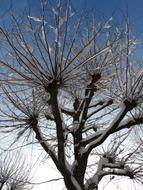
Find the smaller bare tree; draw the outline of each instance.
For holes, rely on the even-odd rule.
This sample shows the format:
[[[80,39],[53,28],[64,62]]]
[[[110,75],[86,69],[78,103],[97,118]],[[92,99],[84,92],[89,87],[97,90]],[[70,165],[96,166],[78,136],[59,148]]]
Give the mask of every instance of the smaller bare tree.
[[[11,154],[8,153],[1,157],[0,162],[0,190],[4,190],[2,189],[9,190],[31,190],[32,188],[32,186],[30,184],[30,170],[25,161],[25,159],[24,159],[16,153],[12,154]]]

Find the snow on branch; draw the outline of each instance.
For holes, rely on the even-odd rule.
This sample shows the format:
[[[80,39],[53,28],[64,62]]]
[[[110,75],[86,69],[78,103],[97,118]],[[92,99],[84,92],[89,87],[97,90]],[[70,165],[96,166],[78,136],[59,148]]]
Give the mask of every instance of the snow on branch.
[[[133,104],[131,103],[127,100],[125,100],[124,103],[121,104],[121,107],[117,115],[116,115],[114,120],[113,120],[108,128],[102,131],[102,135],[101,132],[97,133],[98,134],[93,135],[93,138],[88,137],[87,140],[88,141],[90,142],[87,147],[85,148],[83,153],[88,152],[89,152],[94,148],[98,146],[103,143],[108,136],[114,132],[115,132],[118,127],[120,123],[124,118],[128,112],[129,111],[135,107],[137,105],[133,103]],[[84,139],[84,144],[86,141],[86,139]],[[89,141],[91,141],[92,138],[92,142]],[[94,138],[97,137],[99,138]]]

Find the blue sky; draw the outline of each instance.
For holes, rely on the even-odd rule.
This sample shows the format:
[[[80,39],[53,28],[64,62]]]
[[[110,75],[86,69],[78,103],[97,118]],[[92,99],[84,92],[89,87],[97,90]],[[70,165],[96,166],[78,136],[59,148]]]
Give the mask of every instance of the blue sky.
[[[97,14],[97,16],[102,17],[102,16],[107,17],[109,18],[114,11],[117,21],[121,21],[121,19],[124,20],[123,15],[124,14],[128,11],[128,16],[129,14],[131,24],[134,34],[138,39],[143,42],[143,0],[71,0],[72,5],[74,9],[78,12],[84,11],[87,15],[93,11],[94,10],[96,10]],[[10,18],[8,10],[13,9],[16,15],[23,14],[26,9],[30,6],[31,12],[31,16],[38,16],[39,9],[40,5],[39,0],[1,0],[0,11],[0,24],[3,23],[6,25],[7,22],[9,27],[11,27],[9,24],[9,18]],[[138,51],[140,56],[142,53],[143,43],[141,42],[141,43],[140,47]],[[51,4],[57,0],[49,0]],[[60,1],[67,2],[67,0],[66,0],[62,0]]]
[[[94,8],[100,14],[105,16],[110,16],[114,10],[115,11],[117,15],[118,13],[120,18],[121,12],[123,12],[125,13],[127,9],[132,23],[135,27],[137,31],[141,31],[143,27],[143,0],[71,0],[74,9],[83,10],[88,14],[88,12],[91,12]],[[39,0],[1,0],[0,11],[0,22],[8,22],[9,19],[8,12],[9,14],[8,10],[12,7],[16,13],[17,14],[22,14],[25,9],[30,5],[32,14],[37,14],[39,7]],[[50,0],[51,2],[55,1],[54,2],[57,0]],[[65,2],[68,0],[62,0]]]
[[[78,9],[82,7],[84,9],[90,10],[93,8],[102,12],[106,15],[110,15],[112,11],[122,9],[120,10],[125,10],[128,5],[129,14],[132,18],[133,17],[143,16],[143,0],[71,0],[71,1],[75,8],[79,8]],[[4,11],[5,11],[12,5],[16,11],[18,13],[25,9],[29,3],[31,5],[31,9],[36,11],[38,8],[39,0],[1,0],[0,11],[0,15],[2,15]],[[56,0],[50,0],[51,2]],[[62,0],[66,2],[68,0]]]

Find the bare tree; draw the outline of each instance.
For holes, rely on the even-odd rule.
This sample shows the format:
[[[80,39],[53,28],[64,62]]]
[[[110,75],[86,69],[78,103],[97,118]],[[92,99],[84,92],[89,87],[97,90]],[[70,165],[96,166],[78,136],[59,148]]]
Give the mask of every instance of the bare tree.
[[[134,52],[138,42],[136,38],[132,35],[128,17],[126,17],[123,25],[116,25],[112,17],[97,23],[96,14],[92,14],[92,19],[85,20],[83,15],[79,15],[74,12],[69,2],[65,3],[58,1],[54,8],[50,7],[49,1],[41,1],[41,14],[38,18],[34,15],[29,15],[21,21],[16,17],[12,15],[13,22],[15,27],[10,32],[5,28],[0,28],[1,42],[2,46],[0,59],[1,69],[1,122],[1,131],[9,133],[17,133],[16,140],[20,140],[23,136],[30,140],[30,135],[35,134],[35,140],[51,158],[64,179],[65,185],[68,190],[97,190],[99,183],[104,176],[123,176],[141,182],[143,169],[140,151],[142,147],[142,141],[140,137],[132,149],[131,144],[127,146],[131,136],[136,129],[140,130],[139,126],[143,123],[142,105],[143,99],[143,67],[134,59]]]
[[[16,153],[11,154],[9,153],[4,154],[6,155],[1,155],[0,166],[0,189],[3,190],[3,189],[8,190],[28,190],[32,189],[32,186],[30,184],[30,171],[28,165],[27,166],[25,160],[22,159],[22,156],[21,158],[18,152],[18,154]]]

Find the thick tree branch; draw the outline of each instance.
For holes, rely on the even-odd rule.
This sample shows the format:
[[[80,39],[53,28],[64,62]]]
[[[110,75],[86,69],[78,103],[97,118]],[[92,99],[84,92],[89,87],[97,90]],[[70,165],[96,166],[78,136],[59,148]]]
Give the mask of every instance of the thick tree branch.
[[[42,131],[41,133],[40,129],[36,123],[36,125],[32,124],[32,128],[36,135],[36,138],[43,148],[51,157],[57,168],[57,169],[61,170],[60,165],[59,165],[57,157],[55,152],[51,146],[51,145],[48,144],[42,135]]]
[[[61,108],[62,113],[63,113],[70,116],[74,116],[75,114],[75,112],[65,108]]]
[[[114,161],[114,163],[111,163],[109,159],[104,157],[101,157],[99,162],[98,164],[98,168],[94,175],[90,178],[87,181],[85,185],[86,188],[84,189],[89,190],[94,190],[94,188],[98,189],[98,185],[102,178],[107,175],[111,175],[126,176],[130,177],[132,179],[134,176],[133,171],[129,168],[131,167],[125,166],[125,164],[121,162],[123,161]],[[106,167],[106,171],[105,169]]]
[[[84,176],[87,164],[88,157],[85,156],[84,158],[82,157],[81,156],[80,151],[81,147],[80,143],[82,140],[82,131],[84,128],[85,123],[87,119],[88,109],[92,99],[96,90],[96,88],[95,84],[101,77],[102,76],[98,73],[99,74],[94,74],[92,77],[91,83],[88,85],[85,91],[85,98],[79,107],[79,103],[78,99],[76,99],[74,105],[74,109],[78,111],[77,112],[74,117],[74,122],[76,122],[76,127],[74,133],[73,131],[74,143],[74,152],[75,160],[77,160],[78,164],[74,169],[74,174],[76,178],[77,179],[79,184],[80,184],[83,190],[84,186]],[[78,125],[77,123],[78,121]]]
[[[89,108],[94,108],[100,105],[103,105],[104,103],[105,102],[101,100],[95,104],[89,106],[88,108],[91,109]]]
[[[95,173],[95,177],[94,175],[86,184],[86,190],[94,190],[95,186],[97,188],[96,182],[98,185],[99,183],[103,177],[109,175],[124,176],[128,177],[132,179],[134,178],[131,171],[129,170],[131,169],[126,168],[124,169],[111,169],[107,171],[102,171],[102,172],[98,174],[98,177]]]
[[[93,148],[97,147],[98,146],[104,142],[107,137],[111,134],[115,132],[115,131],[119,125],[120,123],[123,119],[127,113],[127,112],[132,110],[135,106],[136,108],[136,103],[133,101],[131,102],[127,100],[126,100],[122,103],[121,108],[119,112],[116,116],[115,118],[107,129],[105,130],[104,131],[96,140],[90,143],[89,144],[87,148],[88,149],[84,151],[86,152],[87,150],[88,154],[89,154]]]
[[[141,116],[133,118],[126,119],[125,121],[124,121],[120,123],[120,124],[115,131],[116,132],[126,128],[131,128],[133,126],[143,124],[143,117]]]
[[[88,115],[87,118],[88,119],[94,115],[95,114],[102,110],[113,103],[113,100],[111,99],[103,103],[103,106],[102,106]]]
[[[54,80],[46,87],[46,90],[49,94],[50,92],[50,101],[49,101],[51,105],[52,111],[53,117],[54,115],[54,119],[56,126],[57,135],[58,147],[58,160],[59,164],[63,167],[63,170],[66,170],[65,153],[65,145],[64,147],[65,139],[64,135],[65,127],[64,122],[62,118],[61,111],[59,107],[58,98],[58,90],[60,83],[60,81]]]
[[[136,125],[143,124],[143,117],[139,116],[140,117],[126,119],[122,122],[121,122],[117,128],[113,131],[110,133],[112,134],[121,130],[125,129],[130,128]],[[87,138],[82,140],[81,144],[83,145],[81,146],[85,146],[90,143],[91,143],[101,136],[104,132],[105,133],[106,130],[100,130],[100,131],[95,133],[91,135]],[[94,128],[94,126],[90,127],[93,128]],[[95,127],[96,129],[96,126]],[[86,132],[86,129],[85,130]]]

